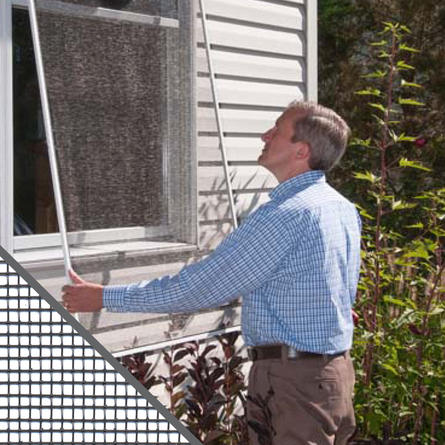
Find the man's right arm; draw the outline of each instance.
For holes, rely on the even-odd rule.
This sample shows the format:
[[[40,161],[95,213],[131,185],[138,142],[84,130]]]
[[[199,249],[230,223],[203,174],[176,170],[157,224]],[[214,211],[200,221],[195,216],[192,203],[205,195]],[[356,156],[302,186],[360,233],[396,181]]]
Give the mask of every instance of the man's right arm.
[[[291,242],[287,231],[277,209],[266,204],[253,213],[238,229],[233,232],[206,258],[196,263],[186,266],[176,275],[128,285],[114,286],[105,286],[103,294],[103,304],[110,311],[154,312],[159,313],[190,312],[205,308],[217,307],[248,293],[261,286],[269,279],[290,248]]]

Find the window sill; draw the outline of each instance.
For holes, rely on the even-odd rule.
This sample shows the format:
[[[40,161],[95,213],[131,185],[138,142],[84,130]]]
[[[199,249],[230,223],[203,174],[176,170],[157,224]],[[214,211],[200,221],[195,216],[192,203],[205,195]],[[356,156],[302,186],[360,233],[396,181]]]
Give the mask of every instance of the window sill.
[[[80,263],[96,262],[98,261],[111,262],[118,261],[123,263],[126,260],[136,260],[139,258],[149,258],[180,255],[189,255],[197,252],[199,248],[195,245],[177,242],[157,241],[128,241],[126,242],[120,242],[95,244],[79,247],[74,246],[70,247],[70,255],[73,262]],[[14,253],[14,258],[29,270],[38,269],[47,269],[64,267],[62,247],[51,247],[28,250],[22,250]]]

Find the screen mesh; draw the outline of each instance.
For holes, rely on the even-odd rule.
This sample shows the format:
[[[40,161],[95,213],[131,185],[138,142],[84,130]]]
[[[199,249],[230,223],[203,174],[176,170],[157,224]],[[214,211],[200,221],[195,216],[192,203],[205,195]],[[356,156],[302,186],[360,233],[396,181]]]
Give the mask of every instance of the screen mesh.
[[[178,430],[185,429],[176,419],[164,411],[169,421],[116,370],[114,360],[107,360],[81,335],[9,265],[0,256],[0,443],[9,444],[136,444],[168,444],[199,443],[187,440]],[[176,421],[176,427],[172,425],[171,420]]]
[[[180,110],[172,105],[180,92],[178,81],[180,62],[180,50],[189,43],[179,41],[179,21],[173,18],[178,13],[176,2],[143,2],[139,0],[117,1],[61,1],[36,0],[40,41],[50,108],[68,231],[94,230],[126,227],[159,226],[168,223],[169,144],[178,143],[171,121],[172,114],[177,121]]]

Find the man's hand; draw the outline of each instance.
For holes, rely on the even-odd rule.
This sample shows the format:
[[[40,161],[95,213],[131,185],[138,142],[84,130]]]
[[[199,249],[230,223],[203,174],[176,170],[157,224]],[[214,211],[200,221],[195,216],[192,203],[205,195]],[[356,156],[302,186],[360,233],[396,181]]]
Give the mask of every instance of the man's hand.
[[[71,269],[69,271],[69,275],[73,283],[74,284],[62,286],[62,300],[65,307],[70,313],[85,312],[96,312],[103,308],[103,286],[98,284],[87,282],[82,279]]]
[[[359,320],[360,318],[358,314],[353,310],[352,311],[352,317],[354,325],[357,326],[359,324]]]

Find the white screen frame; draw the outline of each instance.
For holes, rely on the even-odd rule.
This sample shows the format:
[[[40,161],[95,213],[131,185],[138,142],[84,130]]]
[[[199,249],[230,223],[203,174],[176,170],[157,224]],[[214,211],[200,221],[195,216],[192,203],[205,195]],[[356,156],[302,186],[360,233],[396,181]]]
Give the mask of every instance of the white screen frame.
[[[0,7],[0,22],[2,30],[0,52],[0,95],[1,101],[0,105],[2,134],[0,145],[0,243],[11,253],[60,246],[60,233],[37,234],[17,236],[13,234],[14,226],[14,195],[13,190],[14,184],[13,169],[14,146],[13,133],[13,88],[12,81],[13,75],[12,9],[17,8],[28,9],[28,0],[2,0]],[[114,241],[162,238],[176,235],[178,222],[171,218],[172,212],[170,208],[171,201],[170,197],[166,202],[169,208],[167,212],[168,220],[165,224],[159,226],[141,227],[129,227],[80,231],[67,233],[69,245],[92,243],[110,243]],[[197,209],[195,209],[197,200],[195,184],[197,172],[193,171],[190,176],[192,182],[191,187],[196,193],[192,193],[190,205],[191,218],[186,219],[192,222],[190,229],[185,230],[190,233],[188,242],[193,239],[192,244],[197,245]],[[125,12],[117,12],[103,8],[99,8],[107,19],[119,18],[123,13],[125,20],[140,21],[142,15]],[[150,17],[143,20],[152,20],[163,26],[178,27],[180,21],[173,19]],[[170,194],[169,179],[165,173],[169,170],[167,165],[168,157],[165,152],[164,175],[164,187]],[[196,155],[193,151],[190,158],[195,159]],[[193,64],[195,50],[192,45]],[[194,101],[194,91],[190,100]],[[170,148],[164,146],[163,151]]]

